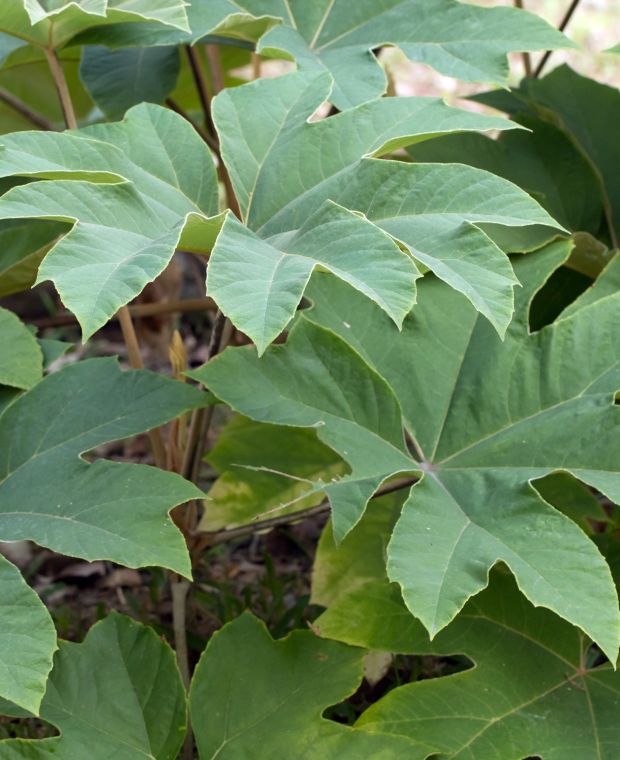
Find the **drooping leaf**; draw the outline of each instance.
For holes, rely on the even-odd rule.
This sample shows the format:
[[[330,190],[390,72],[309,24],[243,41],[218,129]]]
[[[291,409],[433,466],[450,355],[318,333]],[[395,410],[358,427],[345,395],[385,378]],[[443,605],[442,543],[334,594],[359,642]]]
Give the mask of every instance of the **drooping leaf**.
[[[116,613],[112,614],[92,627],[82,644],[62,642],[56,655],[46,694],[41,707],[41,717],[58,728],[61,736],[42,740],[8,740],[0,743],[0,756],[5,760],[43,760],[50,757],[75,760],[87,757],[97,760],[135,760],[140,757],[156,760],[176,760],[186,729],[186,706],[185,693],[173,653],[167,644],[151,629]]]
[[[314,261],[332,270],[344,259],[338,275],[350,282],[353,273],[363,291],[399,321],[403,308],[413,305],[415,270],[405,257],[394,255],[392,265],[385,268],[380,234],[358,220],[359,233],[366,231],[361,244],[352,245],[348,237],[333,233],[338,245],[331,245],[330,256],[290,257],[301,234],[307,242],[323,205],[330,200],[362,214],[404,245],[412,255],[466,295],[503,333],[512,315],[514,275],[504,254],[478,224],[505,229],[542,225],[557,229],[556,223],[524,193],[510,183],[463,166],[420,167],[365,159],[448,132],[511,127],[509,123],[449,108],[439,100],[424,98],[394,98],[378,100],[316,123],[306,121],[329,93],[329,75],[292,74],[272,81],[261,81],[223,92],[214,101],[214,119],[221,136],[222,149],[246,223],[264,242],[244,230],[245,244],[241,244],[238,224],[230,219],[220,235],[209,268],[208,291],[237,326],[252,337],[262,349],[286,324],[299,300]],[[382,279],[370,273],[371,264],[385,269]],[[271,303],[271,325],[266,324],[263,305]],[[384,293],[372,292],[371,279],[384,285]],[[378,251],[371,257],[360,254],[371,247]],[[253,271],[253,278],[239,277],[239,272]],[[350,270],[357,259],[356,273]],[[360,277],[362,266],[368,272]]]
[[[52,666],[53,653],[56,649],[56,633],[51,617],[36,593],[27,585],[18,569],[0,554],[0,594],[2,610],[2,625],[0,629],[0,696],[33,713],[37,714],[45,691],[47,678]]]
[[[237,415],[221,432],[216,443],[208,454],[207,461],[221,473],[209,491],[199,529],[206,531],[215,531],[249,523],[262,513],[277,509],[277,516],[320,504],[324,496],[315,491],[315,480],[327,482],[344,471],[345,466],[332,450],[320,442],[313,431],[304,429],[262,424]]]
[[[102,46],[86,46],[83,51],[80,72],[81,79],[94,101],[109,118],[120,117],[130,108],[144,101],[162,104],[170,92],[174,89],[179,71],[179,52],[177,48],[168,46],[147,48],[130,48],[118,50],[111,50]]]
[[[7,309],[0,308],[0,384],[22,390],[29,389],[41,379],[43,371],[43,359],[41,351],[36,339],[27,327],[21,322],[17,316]]]
[[[101,460],[88,464],[80,455],[104,443],[134,435],[162,424],[183,412],[203,404],[203,395],[197,389],[143,370],[122,372],[114,359],[93,359],[68,366],[47,377],[9,406],[0,418],[0,541],[32,540],[55,551],[89,560],[108,559],[129,566],[162,565],[187,575],[190,571],[185,542],[166,514],[177,504],[202,495],[201,491],[175,474],[147,466]]]
[[[38,281],[52,280],[66,305],[80,321],[85,339],[107,322],[118,309],[140,293],[144,286],[164,270],[184,234],[191,237],[191,227],[217,212],[217,183],[213,161],[205,144],[186,121],[169,110],[145,103],[132,109],[123,122],[98,125],[74,132],[58,133],[20,133],[2,138],[2,173],[6,176],[23,175],[49,180],[16,187],[0,198],[0,219],[46,218],[75,223],[70,232],[57,243],[45,258],[39,272]],[[205,245],[208,251],[211,244],[207,238]]]
[[[465,80],[490,82],[506,85],[508,72],[506,54],[513,51],[548,49],[573,46],[571,42],[538,17],[510,8],[486,9],[452,0],[390,0],[379,5],[371,0],[363,0],[352,5],[345,0],[322,0],[316,2],[273,0],[242,0],[239,5],[256,14],[260,11],[281,15],[284,23],[262,38],[258,50],[265,55],[287,54],[295,58],[302,69],[328,70],[336,81],[332,100],[341,110],[381,96],[386,88],[386,77],[371,51],[387,44],[397,45],[411,60],[428,64],[443,74]]]
[[[263,240],[231,215],[227,217],[210,259],[207,278],[207,289],[225,314],[251,338],[261,354],[288,324],[294,315],[313,270],[318,266],[333,273],[376,302],[399,327],[415,301],[415,281],[419,273],[410,257],[401,251],[387,234],[365,219],[329,201],[309,217],[298,231],[277,244]]]
[[[85,29],[124,22],[132,25],[147,22],[157,22],[158,26],[167,25],[185,32],[189,31],[185,0],[66,0],[66,2],[56,2],[52,0],[3,0],[3,6],[0,18],[0,30],[14,36],[43,47],[60,48]]]
[[[530,336],[527,319],[530,300],[554,269],[569,256],[570,242],[561,242],[516,261],[520,282],[517,313],[503,343],[464,298],[428,275],[421,284],[419,301],[400,334],[371,303],[325,274],[310,294],[316,305],[292,332],[287,345],[270,350],[260,361],[250,349],[229,350],[199,371],[200,377],[213,392],[245,415],[271,423],[318,426],[318,435],[351,464],[353,473],[341,481],[343,488],[352,480],[365,483],[365,489],[340,502],[336,483],[325,489],[333,506],[335,535],[341,539],[361,515],[371,490],[392,474],[416,471],[424,476],[412,491],[387,550],[389,575],[401,585],[408,606],[433,635],[452,620],[468,598],[486,586],[488,570],[500,559],[509,566],[526,596],[535,604],[548,607],[586,631],[615,660],[620,634],[617,597],[608,568],[593,544],[571,520],[548,505],[531,486],[531,481],[557,471],[567,471],[620,502],[620,480],[614,454],[618,431],[618,410],[612,399],[620,384],[618,350],[618,297],[603,298]],[[381,462],[359,432],[345,440],[339,430],[343,420],[325,412],[352,393],[359,404],[361,387],[373,387],[375,400],[388,398],[375,372],[379,372],[396,394],[415,453],[408,466],[402,450]],[[303,381],[292,384],[289,377],[303,356]],[[396,441],[399,407],[394,406],[390,420]],[[363,419],[350,408],[347,414],[359,421]],[[387,416],[374,414],[385,423]]]
[[[308,760],[352,760],[363,757],[387,760],[396,757],[409,757],[416,743],[400,737],[376,736],[335,723],[322,717],[324,709],[354,692],[362,678],[364,651],[321,639],[310,632],[295,631],[284,640],[274,641],[260,621],[246,613],[213,636],[196,669],[190,691],[190,714],[201,760],[228,760],[256,756],[257,750],[265,757],[293,757]]]

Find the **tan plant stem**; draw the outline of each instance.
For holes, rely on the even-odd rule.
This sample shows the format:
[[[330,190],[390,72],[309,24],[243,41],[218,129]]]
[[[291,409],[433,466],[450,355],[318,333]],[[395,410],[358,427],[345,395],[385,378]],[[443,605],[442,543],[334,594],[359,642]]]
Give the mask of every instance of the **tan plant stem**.
[[[134,369],[143,369],[144,365],[141,356],[139,345],[130,312],[127,306],[123,306],[119,310],[117,314],[127,351],[130,364]],[[156,465],[162,469],[166,469],[167,455],[162,433],[161,429],[157,428],[152,430],[148,433]]]
[[[65,75],[55,50],[51,48],[45,48],[45,52],[49,68],[53,78],[58,95],[66,125],[70,129],[77,129],[77,121]]]
[[[558,28],[559,32],[564,32],[576,10],[579,4],[580,0],[572,0]],[[538,78],[541,74],[553,52],[554,51],[548,50],[543,55],[533,74],[534,78]]]
[[[25,103],[12,93],[4,88],[0,87],[0,101],[7,105],[26,119],[36,126],[44,130],[53,131],[54,129],[53,123],[40,114]]]
[[[251,58],[252,68],[252,77],[255,81],[261,77],[261,57],[254,51]]]

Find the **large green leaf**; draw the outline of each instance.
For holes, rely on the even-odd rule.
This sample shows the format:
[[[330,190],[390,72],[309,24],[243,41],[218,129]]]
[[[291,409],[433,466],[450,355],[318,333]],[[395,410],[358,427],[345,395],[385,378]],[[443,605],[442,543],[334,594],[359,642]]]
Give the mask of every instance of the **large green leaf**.
[[[0,30],[40,46],[58,48],[86,29],[118,23],[157,22],[158,26],[167,25],[185,32],[189,31],[185,0],[67,0],[63,3],[52,0],[3,0],[2,13],[0,17]]]
[[[167,46],[147,48],[132,48],[117,50],[110,50],[103,46],[86,46],[83,51],[80,69],[80,76],[86,88],[97,105],[109,117],[120,117],[130,108],[142,102],[162,103],[175,86],[180,67],[179,52],[176,47]]]
[[[19,570],[0,554],[0,593],[3,623],[0,629],[0,696],[33,713],[38,713],[45,690],[47,678],[52,666],[52,659],[56,646],[56,635],[54,626],[49,614],[37,595],[24,581]]]
[[[322,636],[377,650],[408,654],[452,656],[462,652],[475,664],[472,669],[448,677],[419,681],[393,690],[363,714],[356,725],[374,731],[406,735],[420,743],[420,754],[410,757],[469,760],[519,760],[532,755],[547,760],[562,760],[567,754],[584,760],[614,757],[618,739],[615,718],[619,677],[608,664],[595,668],[597,653],[577,630],[546,611],[529,606],[505,573],[493,572],[490,588],[471,601],[456,619],[432,641],[406,607],[396,584],[390,584],[385,573],[384,552],[391,529],[398,516],[399,504],[391,497],[375,501],[361,522],[339,546],[335,545],[328,525],[318,546],[313,581],[313,600],[328,607],[313,626]]]
[[[90,629],[82,644],[62,642],[56,655],[46,694],[41,707],[41,717],[59,729],[61,736],[42,740],[11,740],[0,742],[0,756],[5,760],[44,760],[49,757],[76,760],[88,757],[94,760],[136,760],[142,758],[156,760],[176,760],[186,728],[186,704],[185,693],[172,650],[154,631],[126,617],[113,613]]]
[[[213,636],[196,669],[190,691],[190,714],[201,760],[236,760],[240,758],[261,756],[277,758],[292,757],[307,760],[354,760],[365,757],[381,760],[390,760],[395,757],[409,757],[415,743],[400,737],[378,736],[337,724],[322,717],[324,709],[354,692],[362,678],[363,651],[321,639],[310,632],[295,631],[284,640],[274,641],[260,621],[246,613]]]
[[[52,279],[67,307],[75,313],[82,326],[85,339],[107,322],[118,309],[133,298],[166,267],[177,245],[189,228],[217,212],[217,183],[213,161],[205,144],[186,121],[169,110],[146,104],[131,109],[123,122],[95,126],[75,132],[57,133],[20,133],[2,138],[2,175],[28,176],[46,180],[16,187],[0,198],[0,219],[44,218],[73,222],[75,226],[48,253],[39,271],[38,281]]]
[[[321,0],[309,3],[305,0],[243,0],[238,4],[255,14],[260,11],[282,16],[284,23],[261,40],[259,50],[265,55],[284,53],[295,58],[302,69],[328,70],[336,82],[332,100],[341,110],[380,96],[386,88],[386,77],[371,51],[387,44],[397,45],[409,59],[428,64],[443,74],[465,80],[506,84],[508,73],[506,54],[511,51],[548,49],[573,46],[571,42],[538,17],[510,8],[485,9],[451,0],[388,0],[378,3],[374,0],[359,0],[353,5],[345,0]]]
[[[88,559],[108,559],[129,566],[160,565],[190,575],[189,562],[183,538],[167,517],[167,512],[177,504],[202,495],[201,491],[175,474],[147,466],[101,460],[88,464],[80,455],[106,442],[128,437],[162,424],[185,411],[202,405],[204,396],[198,390],[143,370],[122,372],[114,359],[93,359],[68,366],[46,378],[12,404],[0,418],[0,540],[32,540],[55,551]]]
[[[533,608],[507,578],[497,577],[486,592],[468,605],[455,622],[431,643],[418,627],[410,626],[408,651],[446,655],[462,652],[474,662],[474,668],[457,675],[414,683],[394,690],[363,714],[357,725],[370,730],[411,737],[425,746],[423,757],[431,754],[439,760],[481,760],[486,759],[519,760],[532,755],[547,760],[563,760],[567,755],[578,760],[612,760],[616,755],[620,735],[616,718],[620,687],[620,678],[610,665],[595,666],[588,645],[579,632],[547,611]],[[395,614],[385,627],[395,633],[403,621]],[[381,638],[383,646],[388,644],[389,635]],[[402,641],[402,628],[397,634]]]
[[[327,482],[344,471],[345,465],[333,451],[319,441],[313,430],[262,424],[236,415],[222,431],[207,458],[208,462],[221,473],[209,491],[204,513],[199,526],[202,530],[213,531],[249,523],[262,513],[274,510],[280,515],[317,505],[323,498],[323,494],[315,491],[315,481],[320,480]]]
[[[23,390],[29,389],[41,379],[43,370],[43,359],[40,347],[35,337],[16,315],[9,311],[0,307],[0,384]]]
[[[546,504],[530,483],[554,471],[567,471],[620,502],[620,482],[615,454],[619,413],[612,400],[619,385],[618,296],[603,298],[532,335],[528,331],[529,301],[555,268],[568,257],[571,243],[561,242],[516,261],[520,282],[517,313],[503,343],[464,298],[428,275],[420,286],[420,300],[400,332],[366,299],[324,274],[310,292],[316,307],[300,320],[285,347],[275,347],[259,360],[252,349],[229,350],[197,373],[215,394],[249,417],[276,423],[318,427],[318,435],[352,465],[352,474],[326,489],[333,506],[335,535],[341,539],[360,517],[372,489],[392,474],[414,470],[424,477],[415,486],[396,527],[388,551],[389,575],[402,586],[406,603],[433,635],[451,621],[468,598],[486,586],[489,569],[500,559],[511,568],[522,590],[534,604],[548,607],[585,630],[615,660],[620,636],[620,622],[616,592],[604,559],[573,521]],[[398,399],[415,454],[411,460],[395,445],[400,436],[399,408],[389,386]],[[345,403],[351,393],[363,408],[363,415]],[[294,366],[304,379],[290,382]],[[356,420],[357,432],[349,435],[350,419]],[[347,488],[343,500],[338,488]]]
[[[505,229],[541,225],[558,228],[555,222],[527,195],[510,183],[463,166],[415,167],[396,162],[364,160],[364,156],[379,156],[405,145],[420,142],[442,133],[512,127],[505,121],[452,109],[434,98],[383,98],[316,123],[306,121],[327,96],[332,82],[327,74],[294,74],[270,81],[261,81],[223,92],[214,101],[214,119],[221,137],[222,149],[246,223],[263,241],[230,219],[219,236],[207,275],[209,292],[235,324],[254,339],[261,349],[283,328],[293,312],[313,265],[319,263],[351,282],[377,302],[398,322],[415,297],[412,281],[417,271],[403,256],[392,255],[392,266],[384,267],[388,247],[379,233],[359,219],[356,224],[340,211],[338,227],[355,226],[364,237],[341,235],[335,229],[329,254],[296,256],[302,235],[305,248],[317,238],[314,230],[329,200],[360,213],[402,243],[414,257],[462,292],[503,332],[512,316],[514,277],[507,259],[479,225]],[[376,252],[371,258],[359,253],[373,247]],[[370,268],[383,267],[381,279]]]
[[[618,170],[620,163],[620,144],[613,129],[607,126],[620,123],[620,90],[603,84],[579,74],[564,64],[542,79],[525,79],[519,88],[504,96],[490,93],[475,97],[480,101],[507,111],[525,123],[531,115],[551,123],[562,131],[589,164],[598,181],[609,237],[616,248],[620,239],[620,182]],[[597,118],[600,113],[605,113],[605,119]]]

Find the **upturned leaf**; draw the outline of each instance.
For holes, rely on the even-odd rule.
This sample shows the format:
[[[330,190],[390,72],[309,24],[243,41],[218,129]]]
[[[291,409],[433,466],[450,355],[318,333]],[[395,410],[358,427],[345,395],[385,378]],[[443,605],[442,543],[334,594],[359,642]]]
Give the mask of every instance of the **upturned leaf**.
[[[341,725],[322,717],[323,710],[354,692],[362,679],[364,651],[321,639],[310,632],[295,631],[283,640],[274,641],[262,623],[246,613],[213,636],[196,669],[190,691],[190,714],[201,760],[227,760],[255,756],[257,748],[264,757],[293,757],[308,760],[355,760],[362,757],[390,760],[395,757],[409,757],[416,744],[402,737],[379,736]]]
[[[22,390],[29,389],[41,379],[43,370],[43,359],[40,347],[35,337],[16,315],[4,308],[0,308],[0,384]]]
[[[303,1],[244,0],[238,4],[256,14],[260,11],[283,16],[283,24],[273,30],[260,41],[259,51],[266,55],[287,54],[295,58],[302,69],[328,70],[336,82],[332,100],[341,110],[381,96],[386,89],[386,78],[372,51],[388,44],[397,45],[409,59],[430,65],[442,74],[469,81],[491,82],[506,86],[508,73],[507,52],[572,47],[572,43],[537,16],[510,8],[486,9],[452,0],[390,0],[378,6],[373,0],[364,0],[352,6],[345,0],[323,0],[311,3]]]
[[[527,328],[530,299],[570,252],[570,242],[561,242],[516,261],[520,283],[516,316],[503,343],[465,298],[428,275],[421,285],[419,302],[399,333],[369,301],[327,275],[309,292],[316,305],[293,330],[286,346],[272,348],[260,361],[251,349],[229,350],[199,371],[200,377],[215,394],[249,417],[280,424],[316,426],[319,436],[352,466],[352,474],[325,489],[333,505],[335,537],[341,539],[360,517],[372,490],[393,474],[417,471],[421,476],[402,512],[388,549],[388,575],[402,586],[405,602],[433,635],[450,622],[468,598],[486,586],[489,569],[500,559],[511,568],[523,593],[535,604],[548,607],[586,631],[615,660],[620,634],[617,594],[604,559],[576,524],[543,501],[530,482],[556,471],[567,471],[620,502],[620,479],[614,454],[618,433],[618,411],[612,402],[620,383],[617,336],[618,296],[602,298],[532,335]],[[408,432],[413,456],[409,457],[401,446],[403,423]],[[291,383],[293,367],[299,367],[303,354],[303,378]],[[363,413],[347,401],[350,393],[361,404]],[[355,420],[356,434],[348,433]]]
[[[118,309],[139,294],[144,286],[164,270],[183,236],[191,237],[192,225],[198,226],[209,250],[209,235],[202,232],[206,218],[218,212],[217,182],[212,158],[203,141],[185,120],[169,110],[152,105],[144,104],[131,109],[123,122],[98,125],[74,132],[56,133],[20,133],[1,138],[2,172],[4,176],[18,175],[48,180],[15,187],[0,198],[0,219],[52,219],[72,223],[73,227],[48,253],[39,269],[38,282],[52,279],[66,306],[78,317],[85,339],[107,322]]]
[[[208,291],[235,325],[251,336],[261,350],[284,328],[292,315],[314,266],[329,269],[377,302],[398,324],[415,299],[414,279],[420,274],[409,257],[392,248],[391,264],[386,266],[390,246],[376,226],[398,241],[412,256],[469,297],[503,334],[512,314],[514,278],[508,259],[484,231],[484,225],[508,229],[541,225],[557,230],[557,224],[527,195],[510,183],[463,166],[416,167],[398,162],[373,161],[365,159],[446,133],[512,127],[508,122],[447,107],[440,100],[425,98],[394,98],[377,100],[313,124],[307,120],[330,93],[331,79],[325,74],[294,74],[225,91],[214,100],[214,119],[220,134],[223,154],[249,231],[230,218],[217,240],[208,273]],[[366,216],[367,222],[325,205],[329,200]],[[331,238],[329,249],[323,251],[325,238]]]
[[[66,0],[66,2],[56,2],[52,0],[4,0],[0,25],[2,31],[43,47],[61,47],[86,29],[124,22],[134,24],[150,21],[162,25],[167,25],[183,31],[189,31],[185,0]]]
[[[41,708],[40,717],[57,728],[61,736],[40,740],[9,740],[0,742],[0,756],[5,760],[45,760],[52,757],[75,760],[87,757],[97,760],[150,758],[154,760],[176,760],[186,729],[186,702],[184,689],[172,650],[153,630],[117,613],[111,613],[106,619],[92,627],[82,644],[61,642]]]
[[[162,424],[185,411],[203,405],[204,395],[194,388],[143,370],[122,372],[114,359],[92,359],[68,366],[50,375],[11,404],[0,418],[0,541],[32,540],[55,551],[89,560],[107,559],[132,567],[158,564],[189,576],[190,571],[185,542],[166,514],[175,505],[203,495],[201,491],[178,475],[147,466],[98,460],[90,465],[82,458],[83,454],[107,442],[129,437]]]
[[[55,628],[48,612],[36,593],[27,585],[18,569],[0,554],[0,592],[2,600],[3,620],[0,630],[0,696],[26,710],[37,714],[45,691],[47,678],[52,666],[52,657],[57,647]]]

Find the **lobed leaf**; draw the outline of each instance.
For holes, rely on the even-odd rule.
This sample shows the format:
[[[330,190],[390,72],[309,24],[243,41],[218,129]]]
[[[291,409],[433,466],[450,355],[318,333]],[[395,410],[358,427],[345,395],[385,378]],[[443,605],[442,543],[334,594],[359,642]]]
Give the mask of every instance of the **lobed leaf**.
[[[555,471],[567,471],[620,502],[618,469],[613,454],[618,433],[618,416],[612,400],[620,383],[617,334],[617,296],[602,298],[534,334],[529,334],[527,318],[530,300],[554,269],[569,256],[571,244],[565,240],[515,262],[521,282],[516,314],[503,343],[464,298],[429,275],[421,282],[419,302],[399,333],[368,300],[324,274],[308,292],[316,306],[301,318],[286,346],[273,348],[260,360],[248,349],[229,350],[197,373],[214,393],[250,417],[282,425],[321,425],[317,434],[351,464],[353,473],[340,482],[347,488],[350,478],[365,485],[355,499],[350,491],[345,502],[339,501],[337,483],[326,489],[332,503],[335,535],[340,540],[361,516],[372,490],[393,474],[415,471],[422,476],[405,506],[388,548],[389,576],[401,585],[407,605],[433,635],[448,624],[469,597],[486,587],[490,568],[501,559],[511,568],[523,593],[535,604],[548,607],[586,631],[614,661],[620,638],[620,621],[616,591],[607,565],[595,546],[573,522],[544,501],[530,483]],[[396,439],[400,407],[416,458],[384,459],[380,476],[377,471],[380,461],[360,434],[342,439],[340,423],[324,413],[330,403],[371,382],[385,395],[390,387],[398,398],[390,417]],[[291,385],[290,372],[304,366],[304,380]],[[307,379],[312,383],[311,397],[300,389]],[[299,355],[303,342],[312,346],[303,351],[303,366]],[[288,368],[288,391],[284,394],[284,374]],[[378,386],[377,371],[388,384]]]
[[[355,691],[363,675],[363,651],[320,639],[310,632],[295,631],[283,640],[274,641],[261,622],[246,612],[212,637],[196,669],[190,691],[190,714],[201,760],[216,758],[226,760],[254,755],[258,746],[263,756],[304,758],[316,760],[353,760],[360,757],[370,757],[385,760],[398,756],[408,757],[417,744],[401,737],[377,736],[327,720],[321,716],[326,707],[345,698]]]
[[[41,708],[41,718],[58,728],[61,736],[40,740],[13,739],[0,742],[0,757],[7,760],[43,760],[50,757],[77,758],[90,757],[94,760],[150,758],[154,760],[176,760],[186,729],[186,707],[185,692],[172,650],[152,629],[114,612],[90,629],[82,644],[61,642]]]
[[[47,377],[11,404],[0,418],[0,539],[7,541],[32,540],[55,551],[89,560],[107,559],[132,567],[158,564],[189,576],[190,570],[186,547],[182,537],[167,516],[170,509],[180,503],[202,495],[201,491],[178,475],[148,466],[99,460],[89,465],[81,455],[107,442],[131,436],[160,425],[186,411],[203,405],[205,396],[198,390],[143,370],[122,372],[114,359],[93,359],[70,365]]]

